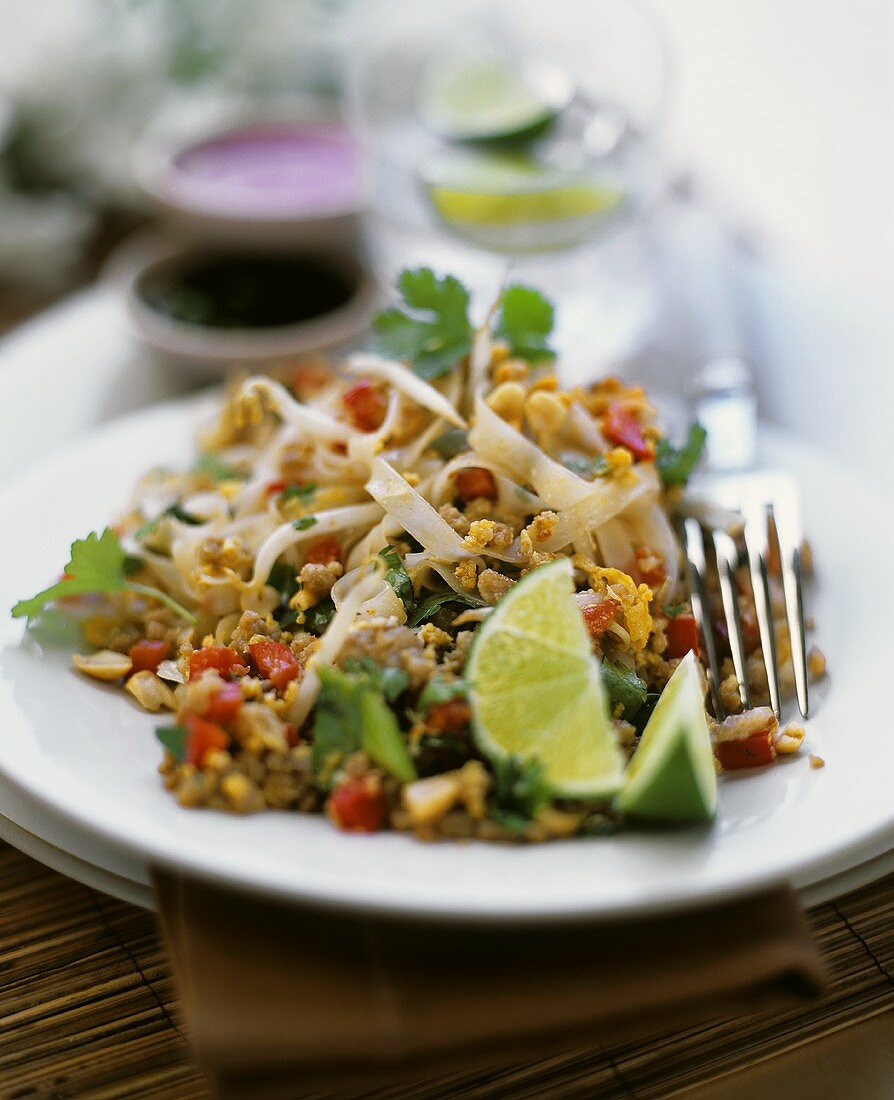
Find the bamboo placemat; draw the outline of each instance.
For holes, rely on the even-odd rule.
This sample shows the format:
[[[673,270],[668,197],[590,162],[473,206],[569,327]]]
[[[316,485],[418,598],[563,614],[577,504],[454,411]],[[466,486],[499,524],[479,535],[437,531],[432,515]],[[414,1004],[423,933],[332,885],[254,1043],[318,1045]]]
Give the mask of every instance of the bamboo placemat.
[[[207,1100],[209,1095],[178,1024],[176,1000],[152,915],[110,898],[47,869],[7,845],[0,845],[0,1097],[4,1100],[113,1100],[124,1097],[157,1100]],[[497,1068],[487,1073],[434,1080],[374,1094],[382,1100],[532,1100],[542,1098],[569,1100],[652,1100],[678,1094],[894,1010],[894,881],[892,877],[812,911],[811,918],[830,972],[830,991],[809,1009],[726,1021],[552,1058],[527,1065]]]

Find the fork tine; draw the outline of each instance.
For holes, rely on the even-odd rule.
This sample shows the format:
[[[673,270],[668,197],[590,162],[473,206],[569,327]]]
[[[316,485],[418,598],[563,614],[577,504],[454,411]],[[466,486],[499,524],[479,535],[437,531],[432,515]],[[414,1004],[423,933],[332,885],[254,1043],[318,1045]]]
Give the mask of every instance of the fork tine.
[[[704,539],[701,527],[695,518],[685,518],[683,525],[685,552],[689,569],[692,607],[694,616],[703,641],[708,663],[708,674],[709,684],[715,716],[718,721],[724,721],[725,713],[720,694],[720,669],[711,625],[706,580],[706,560]]]
[[[712,533],[719,575],[720,587],[732,658],[738,682],[739,697],[744,708],[749,710],[751,703],[741,619],[737,597],[735,576],[738,566],[738,551],[734,540],[727,532],[716,530]]]
[[[809,702],[806,633],[803,597],[801,542],[799,524],[793,507],[780,508],[778,515],[771,507],[779,552],[787,622],[790,639],[792,663],[798,704],[801,715],[806,720],[809,712]]]
[[[768,505],[763,504],[746,509],[744,532],[744,539],[748,557],[751,580],[762,650],[767,676],[771,706],[777,718],[781,719],[781,696],[775,635],[772,617],[767,568],[768,530]]]

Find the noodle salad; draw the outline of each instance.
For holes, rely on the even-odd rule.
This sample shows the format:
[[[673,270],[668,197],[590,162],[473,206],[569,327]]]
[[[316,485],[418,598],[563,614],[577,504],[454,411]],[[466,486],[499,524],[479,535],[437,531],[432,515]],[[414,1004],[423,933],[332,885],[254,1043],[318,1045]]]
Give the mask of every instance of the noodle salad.
[[[796,730],[781,731],[766,706],[708,729],[697,633],[672,518],[705,440],[696,424],[678,448],[664,437],[643,389],[611,378],[566,390],[559,382],[550,345],[553,307],[530,287],[507,286],[481,326],[472,326],[468,293],[458,280],[422,269],[401,276],[402,304],[377,316],[371,350],[352,354],[336,369],[315,360],[231,383],[213,422],[200,429],[198,461],[185,473],[157,468],[146,473],[116,526],[77,542],[62,580],[12,611],[34,619],[51,601],[80,618],[91,652],[73,657],[77,669],[97,679],[121,684],[141,707],[172,717],[158,728],[164,782],[183,806],[250,812],[269,808],[326,813],[339,828],[365,833],[391,827],[428,837],[538,840],[612,830],[650,802],[620,797],[627,761],[643,748],[641,773],[652,774],[645,746],[666,743],[686,726],[697,797],[679,794],[680,811],[656,815],[693,821],[711,817],[715,769],[740,766],[744,740],[763,764],[801,744]],[[513,683],[526,692],[525,715],[509,700]],[[587,761],[582,781],[569,754]],[[534,637],[541,655],[526,655]]]

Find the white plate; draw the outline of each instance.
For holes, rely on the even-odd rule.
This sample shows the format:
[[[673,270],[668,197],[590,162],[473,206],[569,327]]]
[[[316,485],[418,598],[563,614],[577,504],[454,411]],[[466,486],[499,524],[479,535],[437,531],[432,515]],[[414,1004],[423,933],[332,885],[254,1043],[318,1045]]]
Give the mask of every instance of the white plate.
[[[807,525],[817,549],[822,579],[812,603],[835,679],[809,728],[809,748],[829,761],[825,770],[812,770],[805,757],[765,771],[728,777],[722,785],[720,814],[712,830],[641,833],[520,848],[486,845],[425,845],[396,833],[368,837],[340,834],[322,818],[273,813],[244,818],[180,809],[161,788],[156,772],[160,752],[151,731],[155,722],[119,692],[89,683],[70,669],[67,651],[45,648],[5,616],[0,623],[0,772],[19,790],[112,844],[129,848],[140,862],[150,859],[281,897],[412,913],[509,918],[642,913],[700,903],[786,879],[804,888],[890,850],[894,808],[890,795],[894,748],[882,712],[881,691],[890,675],[892,645],[884,634],[894,612],[894,594],[884,585],[867,599],[880,548],[892,545],[894,521],[886,507],[837,466],[809,448],[768,438],[767,455],[793,472],[801,483]],[[165,406],[118,422],[26,474],[0,494],[0,524],[8,535],[0,549],[0,608],[42,587],[64,564],[70,539],[103,525],[126,500],[135,477],[149,465],[188,461],[197,411],[194,403]]]

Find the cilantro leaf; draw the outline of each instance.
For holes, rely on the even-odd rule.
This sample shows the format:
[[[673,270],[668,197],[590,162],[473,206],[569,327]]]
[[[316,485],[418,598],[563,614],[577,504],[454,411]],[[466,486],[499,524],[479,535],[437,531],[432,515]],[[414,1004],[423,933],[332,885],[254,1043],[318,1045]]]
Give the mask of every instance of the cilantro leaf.
[[[679,603],[677,604],[665,606],[662,610],[665,616],[671,619],[675,618],[688,609],[686,603]]]
[[[303,627],[305,631],[315,636],[320,636],[324,633],[336,612],[332,598],[328,596],[306,611]],[[296,615],[290,625],[294,624]]]
[[[307,499],[313,495],[317,488],[313,482],[305,485],[299,485],[295,483],[291,483],[284,488],[279,495],[279,502],[285,502],[292,499],[297,499],[302,500]]]
[[[564,455],[561,460],[566,468],[577,475],[591,480],[607,472],[608,466],[606,459],[600,455],[589,458],[584,455]]]
[[[612,711],[619,705],[623,708],[620,717],[626,721],[633,723],[647,698],[646,684],[633,670],[603,659],[602,664],[602,674],[603,682],[608,693]]]
[[[181,763],[186,759],[188,732],[185,727],[178,725],[156,727],[155,734],[160,743]]]
[[[374,320],[376,349],[395,358],[408,360],[416,374],[428,380],[435,379],[450,371],[471,349],[473,330],[468,314],[470,298],[468,291],[454,276],[437,277],[430,268],[405,269],[399,277],[397,285],[407,309],[392,308],[379,313]]]
[[[361,658],[349,658],[343,662],[343,670],[350,674],[364,676],[371,685],[381,692],[389,702],[393,702],[407,689],[409,682],[409,677],[406,671],[401,668],[379,665],[370,656]]]
[[[554,310],[552,304],[536,290],[519,284],[515,284],[506,288],[501,298],[499,315],[494,335],[507,340],[512,356],[534,362],[550,361],[555,358],[555,352],[549,345],[548,341],[554,326]]]
[[[433,706],[459,698],[465,698],[468,690],[468,685],[464,679],[447,680],[436,673],[426,684],[418,699],[417,709],[424,715]]]
[[[516,755],[494,763],[495,780],[491,812],[494,819],[509,829],[521,830],[551,798],[551,791],[544,777],[543,765],[535,758],[524,759]]]
[[[29,599],[20,601],[12,608],[12,617],[35,618],[49,602],[68,596],[113,592],[128,589],[160,601],[188,622],[195,624],[195,617],[165,593],[158,589],[128,580],[128,559],[118,537],[111,528],[107,528],[100,534],[92,533],[85,538],[72,543],[70,560],[65,568],[63,579]]]
[[[192,473],[205,473],[217,481],[240,479],[244,477],[232,467],[225,463],[215,454],[209,452],[201,455],[192,468]]]
[[[375,686],[367,673],[353,674],[323,667],[319,672],[321,687],[317,705],[312,752],[312,762],[319,782],[328,787],[333,772],[343,758],[361,747],[381,766],[404,783],[416,779],[416,771],[394,714],[388,705],[382,692]]]
[[[689,426],[687,440],[681,448],[676,448],[665,438],[658,440],[656,448],[655,464],[665,486],[685,485],[691,475],[701,456],[707,436],[705,429],[700,425],[694,422]]]
[[[418,605],[409,620],[409,627],[415,627],[432,618],[440,608],[449,603],[456,603],[461,606],[474,607],[484,606],[484,601],[470,593],[461,594],[452,589],[448,589],[447,591],[433,594]]]
[[[297,531],[304,531],[316,525],[317,521],[316,517],[312,516],[304,516],[294,521],[292,525]]]
[[[404,605],[408,615],[412,614],[416,605],[415,593],[412,582],[400,556],[393,547],[389,546],[379,552],[379,556],[386,564],[385,580],[393,588]]]
[[[185,510],[178,501],[167,508],[154,519],[148,521],[137,529],[134,533],[135,539],[143,540],[154,532],[163,518],[170,516],[187,525],[201,525],[204,521]]]
[[[449,460],[468,448],[468,436],[466,430],[459,428],[451,428],[433,441],[431,446],[444,460]]]

